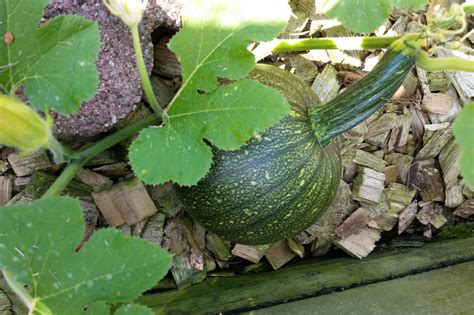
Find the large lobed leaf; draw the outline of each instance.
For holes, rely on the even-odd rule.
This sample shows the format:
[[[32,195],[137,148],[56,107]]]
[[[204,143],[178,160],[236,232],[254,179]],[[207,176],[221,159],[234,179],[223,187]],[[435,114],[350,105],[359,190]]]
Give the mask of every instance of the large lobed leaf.
[[[462,149],[462,154],[460,162],[461,172],[464,178],[465,183],[472,189],[474,189],[474,119],[474,102],[469,104],[465,105],[464,109],[459,113],[454,123],[454,133],[456,140],[460,145]]]
[[[183,185],[194,185],[208,172],[212,161],[212,149],[203,139],[222,150],[234,150],[239,148],[256,133],[261,132],[270,127],[286,115],[289,109],[287,102],[280,93],[256,81],[243,79],[255,65],[255,57],[248,51],[247,46],[254,41],[263,41],[273,39],[284,28],[290,15],[290,10],[286,0],[186,0],[183,9],[183,29],[171,40],[170,47],[176,54],[182,65],[183,85],[166,111],[167,118],[162,127],[144,129],[130,148],[130,159],[133,168],[138,177],[150,184],[158,184],[171,180]],[[218,77],[235,81],[229,84],[219,84]]]
[[[385,21],[388,17],[393,8],[409,9],[408,8],[418,9],[429,1],[427,0],[343,0],[322,0],[322,9],[325,14],[331,18],[335,18],[342,22],[345,26],[358,33],[371,33]]]
[[[84,307],[95,302],[102,302],[95,306],[93,315],[106,308],[104,302],[114,303],[133,300],[165,275],[171,264],[171,256],[157,246],[137,238],[127,238],[117,229],[104,229],[95,233],[79,252],[75,251],[83,236],[84,226],[81,209],[77,200],[67,197],[54,197],[40,200],[30,205],[12,205],[0,209],[0,268],[13,276],[14,281],[20,284],[26,284],[34,301],[37,312],[48,310],[54,314],[80,314]]]
[[[22,85],[32,107],[42,110],[52,109],[62,114],[70,114],[79,109],[82,102],[91,98],[96,92],[98,84],[98,74],[94,62],[98,54],[100,45],[98,25],[94,22],[78,16],[59,16],[54,18],[38,28],[43,9],[50,0],[0,0],[0,35],[8,34],[13,37],[7,42],[3,40],[0,44],[0,85],[9,92]]]

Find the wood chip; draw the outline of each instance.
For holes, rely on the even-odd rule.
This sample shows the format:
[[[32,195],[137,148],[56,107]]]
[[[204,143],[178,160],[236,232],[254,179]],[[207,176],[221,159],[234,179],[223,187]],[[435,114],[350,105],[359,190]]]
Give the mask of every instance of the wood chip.
[[[322,104],[326,103],[335,97],[338,93],[340,88],[340,84],[337,78],[337,72],[334,66],[329,64],[324,67],[322,72],[318,74],[311,87],[311,89],[315,92],[319,99]]]
[[[232,250],[231,253],[236,256],[245,259],[254,263],[258,263],[265,254],[268,249],[269,249],[271,245],[258,245],[254,246],[250,245],[236,244]]]
[[[168,47],[168,45],[170,38],[166,36],[160,40],[158,44],[154,46],[154,65],[153,72],[160,75],[170,77],[172,78],[181,76],[181,65],[176,56]]]
[[[107,189],[111,187],[113,183],[114,182],[107,177],[97,173],[91,171],[87,169],[81,169],[76,175],[76,177],[75,177],[78,181],[83,183],[89,186],[96,192],[98,192]]]
[[[474,199],[470,199],[468,200],[467,200],[460,206],[455,210],[453,214],[456,216],[467,219],[474,215]]]
[[[48,157],[46,152],[43,150],[38,150],[23,158],[20,153],[15,152],[8,155],[8,160],[16,176],[25,176],[33,174],[33,172],[40,170],[46,169],[51,167],[52,165]]]
[[[291,55],[288,60],[291,66],[294,70],[294,74],[301,78],[304,81],[310,84],[314,81],[319,71],[315,63],[302,57],[301,55]]]
[[[441,151],[439,155],[439,161],[443,175],[444,182],[448,188],[458,183],[458,178],[460,174],[460,167],[459,163],[461,155],[461,148],[453,137],[448,143]]]
[[[414,159],[419,160],[431,159],[435,158],[448,143],[453,136],[452,129],[453,128],[449,127],[442,130],[436,131],[434,135],[430,139],[423,147],[418,153]]]
[[[152,243],[156,244],[161,245],[162,241],[163,241],[164,227],[166,216],[162,213],[158,212],[147,219],[141,235],[142,238]]]
[[[12,181],[11,177],[7,176],[0,176],[0,207],[2,207],[8,203],[11,200],[12,196]]]
[[[353,162],[354,162],[360,165],[365,166],[369,168],[379,172],[383,172],[385,168],[386,163],[383,159],[379,158],[372,154],[362,150],[356,150],[354,158],[353,157]]]
[[[455,185],[453,185],[446,187],[445,194],[445,206],[451,208],[455,208],[459,206],[463,203],[465,199],[463,193],[463,185],[459,184]]]
[[[94,200],[110,226],[118,226],[124,224],[132,225],[156,213],[157,209],[141,180],[134,178],[114,185],[110,190],[92,193]]]
[[[358,232],[357,234],[353,234],[345,239],[340,239],[335,241],[334,244],[352,256],[361,259],[367,256],[375,248],[375,244],[380,238],[380,232],[373,228],[367,227]]]
[[[342,239],[346,238],[353,234],[357,234],[361,230],[366,227],[370,219],[368,210],[364,208],[359,208],[348,218],[335,230],[335,234]]]
[[[210,232],[208,232],[206,236],[206,248],[212,252],[214,254],[215,258],[221,261],[228,261],[232,256],[231,252],[230,251],[230,244],[229,242],[222,239],[216,235]]]
[[[358,176],[355,179],[352,191],[353,191],[353,199],[366,202],[373,203],[378,203],[381,199],[384,188],[385,174],[381,172],[378,172],[366,167],[360,167]]]
[[[451,95],[442,93],[430,93],[424,97],[421,105],[423,109],[429,112],[442,115],[446,115],[450,113],[453,103],[453,99]]]
[[[272,266],[275,271],[280,268],[296,256],[296,255],[291,249],[288,245],[286,241],[281,241],[274,244],[266,251],[265,256]]]
[[[418,211],[418,202],[415,200],[402,211],[399,216],[398,225],[398,233],[399,235],[405,231],[408,226],[412,223],[415,218]]]
[[[440,173],[438,169],[431,166],[421,167],[418,171],[416,175],[416,180],[413,184],[420,192],[421,197],[425,201],[438,201],[443,202],[445,199],[444,183]]]
[[[188,250],[184,252],[179,255],[174,256],[172,266],[170,270],[173,277],[179,291],[194,284],[203,281],[207,276],[207,272],[205,268],[205,260],[203,256],[195,253],[190,247]]]

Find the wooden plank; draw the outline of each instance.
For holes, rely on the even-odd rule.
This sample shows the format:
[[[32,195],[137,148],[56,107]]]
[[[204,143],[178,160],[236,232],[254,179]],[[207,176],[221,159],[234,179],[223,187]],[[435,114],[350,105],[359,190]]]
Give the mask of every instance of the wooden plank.
[[[382,281],[390,277],[394,278],[409,274],[414,274],[456,263],[467,261],[474,261],[474,238],[469,238],[444,242],[431,243],[419,248],[406,248],[390,251],[385,251],[374,254],[363,260],[344,258],[325,261],[318,260],[282,269],[269,273],[262,273],[224,278],[212,278],[180,291],[171,291],[148,295],[138,299],[139,302],[152,308],[155,313],[162,314],[205,313],[234,312],[253,309],[257,307],[288,300],[294,300],[309,295],[319,295],[325,293],[329,290],[334,291],[355,286]]]
[[[386,314],[471,314],[474,307],[474,301],[471,296],[474,289],[474,263],[472,261],[429,272],[373,284],[317,297],[311,298],[254,311],[251,312],[256,315],[275,314]]]

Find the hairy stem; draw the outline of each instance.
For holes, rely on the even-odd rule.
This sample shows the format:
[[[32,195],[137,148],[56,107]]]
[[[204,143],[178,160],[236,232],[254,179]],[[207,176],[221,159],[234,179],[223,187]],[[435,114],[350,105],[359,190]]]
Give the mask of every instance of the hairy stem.
[[[474,61],[464,59],[460,58],[451,57],[441,58],[430,58],[425,52],[421,52],[418,56],[416,61],[418,65],[422,68],[427,71],[459,71],[474,72]]]
[[[118,143],[128,138],[142,129],[152,124],[161,122],[161,113],[155,113],[147,117],[134,123],[131,125],[108,136],[91,146],[77,152],[73,155],[69,164],[53,184],[45,193],[42,197],[49,197],[57,195],[61,193],[80,170],[90,159]]]
[[[272,50],[275,53],[290,52],[303,51],[315,49],[330,49],[353,50],[359,50],[383,48],[387,48],[395,41],[401,37],[339,37],[337,38],[319,38],[287,40],[279,40],[275,41],[275,45]]]
[[[147,73],[142,51],[141,47],[140,38],[138,30],[138,26],[132,26],[131,29],[133,39],[133,43],[135,52],[136,62],[139,72],[145,93],[149,101],[150,105],[156,113],[162,115],[162,110],[158,103],[158,102],[154,93]]]

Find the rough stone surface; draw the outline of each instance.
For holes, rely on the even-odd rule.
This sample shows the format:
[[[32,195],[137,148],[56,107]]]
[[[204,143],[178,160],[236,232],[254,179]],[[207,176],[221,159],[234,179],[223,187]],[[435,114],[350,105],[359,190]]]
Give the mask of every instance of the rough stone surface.
[[[139,102],[142,96],[142,89],[137,68],[136,68],[131,34],[127,26],[109,12],[100,0],[52,0],[45,10],[45,18],[50,18],[60,14],[77,14],[96,21],[99,25],[101,33],[101,50],[97,62],[97,67],[99,71],[100,82],[97,95],[91,100],[83,104],[79,112],[70,116],[64,116],[56,115],[54,132],[59,138],[90,137],[109,130],[117,123],[133,111],[135,104]],[[151,40],[151,32],[159,26],[176,31],[180,24],[180,16],[181,0],[150,0],[143,19],[140,25],[140,31],[144,55],[148,70],[151,71],[153,59],[153,46]]]

